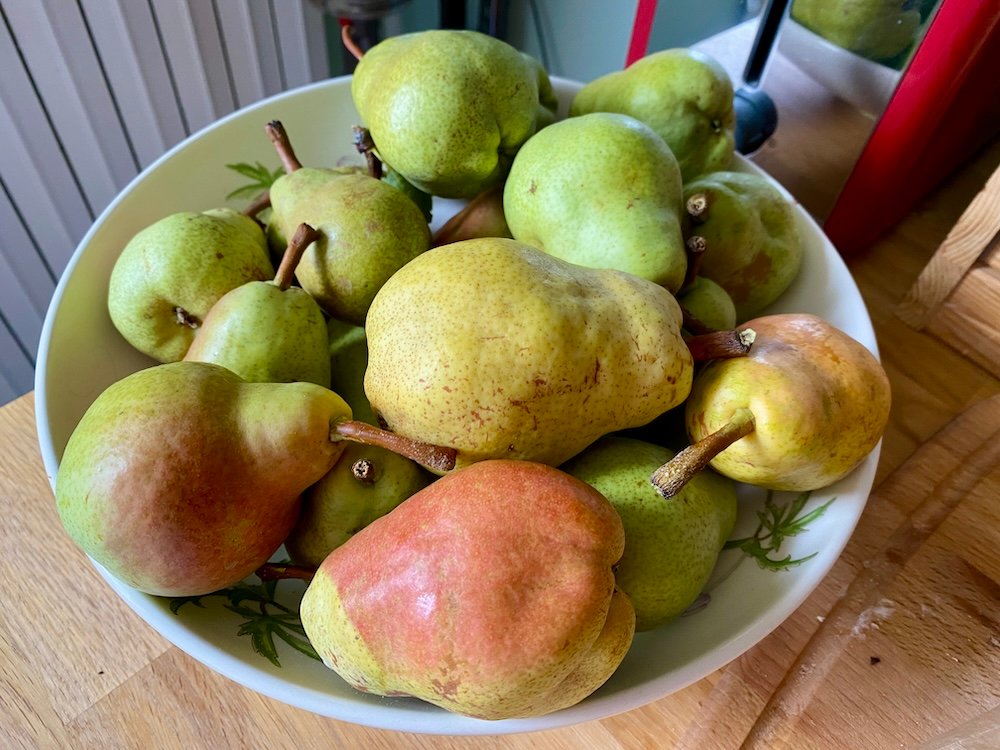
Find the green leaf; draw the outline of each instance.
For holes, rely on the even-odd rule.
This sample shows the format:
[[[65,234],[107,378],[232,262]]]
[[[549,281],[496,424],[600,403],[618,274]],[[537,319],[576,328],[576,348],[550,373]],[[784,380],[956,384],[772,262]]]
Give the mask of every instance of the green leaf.
[[[272,170],[259,162],[252,163],[241,163],[225,164],[227,168],[250,180],[249,184],[238,187],[227,195],[227,199],[241,198],[250,199],[255,197],[270,189],[274,182],[285,173],[283,168],[279,167]]]
[[[802,564],[815,556],[816,552],[794,560],[789,554],[782,557],[777,556],[786,537],[801,534],[814,521],[823,515],[836,498],[832,498],[822,505],[800,516],[811,494],[807,492],[802,493],[785,505],[779,505],[774,502],[774,493],[768,490],[763,510],[757,511],[758,526],[752,536],[729,540],[724,544],[723,549],[739,549],[746,555],[752,558],[763,568],[774,571],[785,570]]]
[[[265,582],[242,582],[234,586],[205,595],[225,597],[229,602],[223,607],[244,619],[237,631],[237,635],[250,637],[253,650],[276,666],[281,667],[275,642],[275,636],[297,651],[311,658],[319,659],[308,638],[297,610],[275,600],[279,579]],[[202,607],[201,596],[172,598],[169,605],[172,612],[177,615],[181,607],[189,603]]]
[[[237,632],[239,636],[250,635],[252,646],[255,652],[266,658],[276,666],[281,667],[273,637],[274,628],[270,619],[265,616],[258,619],[246,620]]]

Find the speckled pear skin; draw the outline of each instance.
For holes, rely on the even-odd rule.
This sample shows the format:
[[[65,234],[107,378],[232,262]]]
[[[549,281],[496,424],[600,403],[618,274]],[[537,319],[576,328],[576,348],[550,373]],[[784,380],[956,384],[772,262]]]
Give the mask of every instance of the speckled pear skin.
[[[319,306],[307,292],[295,286],[282,290],[272,280],[246,283],[227,293],[212,307],[184,357],[188,360],[217,363],[234,372],[248,382],[309,382],[330,388],[330,359],[328,354],[326,321]]]
[[[195,335],[195,328],[178,322],[176,308],[181,308],[196,325],[200,325],[214,303],[227,292],[247,282],[272,278],[274,273],[263,231],[252,219],[232,209],[220,208],[200,212],[180,212],[164,217],[139,232],[127,243],[111,272],[108,296],[108,308],[113,324],[131,345],[159,362],[173,362],[182,359]]]
[[[449,198],[470,198],[505,177],[515,152],[539,129],[553,121],[557,102],[547,75],[539,63],[505,42],[485,34],[463,30],[429,30],[389,37],[369,49],[358,63],[352,81],[352,98],[364,124],[369,130],[380,157],[416,187],[428,193]]]
[[[57,472],[55,497],[58,511],[68,535],[87,553],[121,581],[147,593],[166,596],[196,596],[234,585],[267,561],[291,530],[299,511],[299,494],[334,465],[345,443],[330,441],[331,422],[352,418],[347,404],[331,391],[310,383],[247,383],[221,365],[185,361],[145,368],[113,384],[96,399],[70,437]]]
[[[783,314],[760,317],[745,323],[758,334],[747,357],[710,362],[697,376],[685,408],[686,427],[693,442],[721,427],[739,407],[750,408],[757,424],[753,432],[720,453],[710,464],[716,471],[738,481],[778,490],[807,491],[823,488],[847,475],[873,450],[883,434],[888,419],[891,397],[889,382],[879,362],[862,344],[822,319],[810,314]]]
[[[375,411],[397,432],[424,441],[457,448],[459,466],[487,458],[523,458],[557,466],[606,433],[647,422],[683,401],[689,390],[693,368],[691,356],[680,335],[681,314],[674,297],[662,287],[621,271],[589,269],[562,261],[516,240],[482,237],[431,249],[399,271],[376,296],[366,323],[370,354],[364,388]]]
[[[365,174],[304,167],[277,179],[270,189],[274,238],[290,237],[301,223],[306,223],[318,230],[323,237],[307,247],[296,269],[296,277],[302,288],[310,294],[329,315],[356,325],[363,324],[370,303],[379,288],[396,270],[430,247],[430,231],[421,210],[401,190]]]
[[[545,714],[588,696],[616,670],[631,642],[635,618],[627,598],[615,596],[613,565],[621,555],[625,537],[617,513],[596,490],[558,470],[531,461],[484,461],[443,477],[361,531],[325,559],[305,593],[299,609],[306,634],[326,664],[357,689],[381,695],[413,696],[460,714],[495,720]]]
[[[607,435],[560,468],[602,492],[619,514],[625,530],[625,551],[616,568],[616,584],[631,599],[636,614],[636,631],[646,631],[660,627],[680,615],[695,601],[709,579],[724,544],[733,530],[737,515],[736,483],[709,470],[702,471],[691,480],[677,497],[665,502],[650,482],[651,474],[675,455],[671,450],[639,440]]]
[[[761,313],[787,289],[801,269],[803,250],[802,239],[795,222],[792,204],[765,178],[755,174],[723,171],[706,175],[686,185],[684,191],[685,200],[697,193],[704,193],[708,199],[707,218],[689,230],[705,239],[708,247],[701,259],[700,274],[721,285],[731,297],[736,309],[737,321],[744,321]]]
[[[701,323],[715,330],[728,330],[734,328],[737,322],[737,312],[731,297],[719,284],[703,276],[697,276],[692,283],[684,287],[677,295],[678,303]]]
[[[547,127],[527,142],[517,154],[504,188],[504,214],[513,237],[561,259],[592,268],[612,268],[634,274],[675,292],[683,281],[687,264],[681,227],[682,183],[676,159],[660,136],[635,118],[613,113],[596,113],[564,120]]]
[[[735,137],[734,89],[727,72],[716,60],[696,50],[675,48],[652,53],[623,70],[610,73],[587,84],[576,94],[571,104],[570,115],[575,116],[595,112],[616,112],[632,116],[648,125],[664,139],[676,157],[685,183],[705,172],[727,169],[733,160]]]
[[[875,61],[889,60],[905,51],[916,39],[921,21],[921,12],[908,0],[795,0],[791,8],[792,18],[817,34],[845,49]]]

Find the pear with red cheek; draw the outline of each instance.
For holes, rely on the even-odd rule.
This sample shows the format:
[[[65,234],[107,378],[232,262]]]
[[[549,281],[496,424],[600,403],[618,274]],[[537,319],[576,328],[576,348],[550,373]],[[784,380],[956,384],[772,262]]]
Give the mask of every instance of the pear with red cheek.
[[[309,639],[326,664],[357,690],[388,696],[412,696],[460,714],[493,720],[541,715],[573,705],[591,694],[613,674],[631,645],[636,620],[629,597],[616,590],[613,568],[624,550],[624,533],[619,515],[599,491],[557,469],[530,461],[485,460],[448,474],[361,531],[325,558],[302,599],[300,614]]]

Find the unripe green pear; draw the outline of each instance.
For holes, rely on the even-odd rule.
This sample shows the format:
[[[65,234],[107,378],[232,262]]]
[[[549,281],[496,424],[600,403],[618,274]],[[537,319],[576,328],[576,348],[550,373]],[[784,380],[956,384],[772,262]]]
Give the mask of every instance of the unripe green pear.
[[[143,369],[109,386],[91,405],[69,439],[56,476],[55,499],[63,525],[75,542],[115,577],[147,593],[168,596],[199,596],[237,583],[267,561],[291,530],[299,511],[299,494],[332,467],[346,443],[330,438],[335,424],[352,418],[348,405],[332,391],[310,383],[248,383],[220,365],[198,362],[179,362]]]
[[[737,513],[736,484],[707,469],[692,478],[677,497],[665,500],[649,481],[652,473],[672,458],[674,453],[668,449],[635,439],[609,436],[604,437],[562,466],[563,470],[594,487],[609,500],[621,517],[625,533],[625,549],[616,569],[616,584],[631,600],[636,611],[636,631],[652,630],[669,622],[685,611],[701,593],[735,524]]]
[[[734,328],[737,322],[737,312],[731,297],[720,285],[710,279],[699,275],[688,285],[678,292],[677,299],[683,310],[707,328],[717,330],[726,330]]]
[[[137,233],[124,248],[112,269],[108,294],[108,308],[113,324],[132,346],[160,362],[175,362],[183,357],[209,310],[225,293],[247,282],[272,278],[274,273],[263,231],[254,220],[232,209],[222,208],[200,212],[180,212],[164,217]]]
[[[803,243],[796,224],[792,203],[766,178],[755,174],[725,171],[708,174],[685,185],[684,196],[691,226],[688,231],[703,238],[706,248],[701,258],[699,274],[717,283],[729,294],[735,306],[737,321],[744,321],[758,314],[779,298],[797,276],[802,265]]]
[[[921,12],[911,0],[795,0],[791,9],[791,17],[822,37],[847,50],[875,61],[889,60],[905,51],[916,39],[921,21]]]
[[[327,350],[327,327],[322,311],[314,299],[302,289],[291,285],[294,269],[306,245],[318,235],[314,229],[304,226],[293,237],[274,280],[249,282],[225,294],[210,310],[183,359],[220,364],[249,382],[309,382],[330,388],[330,360]]]
[[[299,283],[329,315],[357,325],[362,324],[372,299],[383,283],[400,267],[430,246],[430,232],[423,215],[415,203],[400,190],[367,174],[347,173],[304,167],[277,179],[270,189],[275,236],[286,237],[302,222],[320,231],[321,237],[306,249],[295,271]]]
[[[726,71],[716,60],[698,50],[675,48],[651,53],[623,70],[610,73],[587,84],[575,95],[569,112],[573,116],[596,112],[616,112],[629,115],[647,124],[662,137],[675,155],[685,183],[704,173],[729,168],[734,154],[735,130],[734,93],[732,83]]]
[[[611,268],[629,273],[676,291],[685,278],[686,257],[680,222],[683,210],[681,178],[676,159],[664,142],[652,129],[630,116],[612,113],[594,113],[554,123],[530,139],[516,156],[504,189],[503,209],[512,237],[561,259],[592,268]]]
[[[539,129],[553,121],[557,102],[547,75],[538,62],[500,39],[474,31],[433,29],[390,37],[370,48],[358,62],[352,81],[352,99],[376,146],[379,157],[416,187],[430,194],[453,198],[470,198],[504,177],[518,148]]]

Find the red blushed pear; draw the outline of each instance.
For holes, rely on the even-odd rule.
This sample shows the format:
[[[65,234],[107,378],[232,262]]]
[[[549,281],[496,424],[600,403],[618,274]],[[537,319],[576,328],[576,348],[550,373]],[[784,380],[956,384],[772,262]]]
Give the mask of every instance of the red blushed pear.
[[[414,444],[353,420],[350,408],[334,391],[312,383],[248,383],[224,367],[210,363],[183,361],[143,369],[109,386],[88,409],[67,443],[56,478],[56,504],[66,531],[83,550],[124,583],[151,594],[177,596],[204,594],[235,584],[264,564],[291,531],[299,512],[300,494],[330,470],[349,439],[398,448],[416,460],[429,459],[437,469],[446,469],[454,452]]]
[[[883,434],[889,415],[891,396],[888,379],[878,360],[858,341],[822,319],[810,314],[776,314],[749,320],[745,325],[757,333],[748,355],[710,362],[695,379],[685,407],[686,428],[692,444],[653,474],[652,481],[665,497],[673,497],[698,470],[708,465],[733,480],[777,490],[810,491],[830,485],[850,473],[873,450]]]
[[[634,635],[634,611],[628,598],[615,590],[613,567],[623,552],[624,534],[620,518],[605,498],[588,485],[556,469],[532,461],[486,460],[446,475],[355,535],[324,560],[303,597],[300,613],[308,636],[325,663],[358,690],[382,695],[413,696],[457,713],[485,719],[502,719],[545,714],[579,702],[606,681],[624,658]]]

